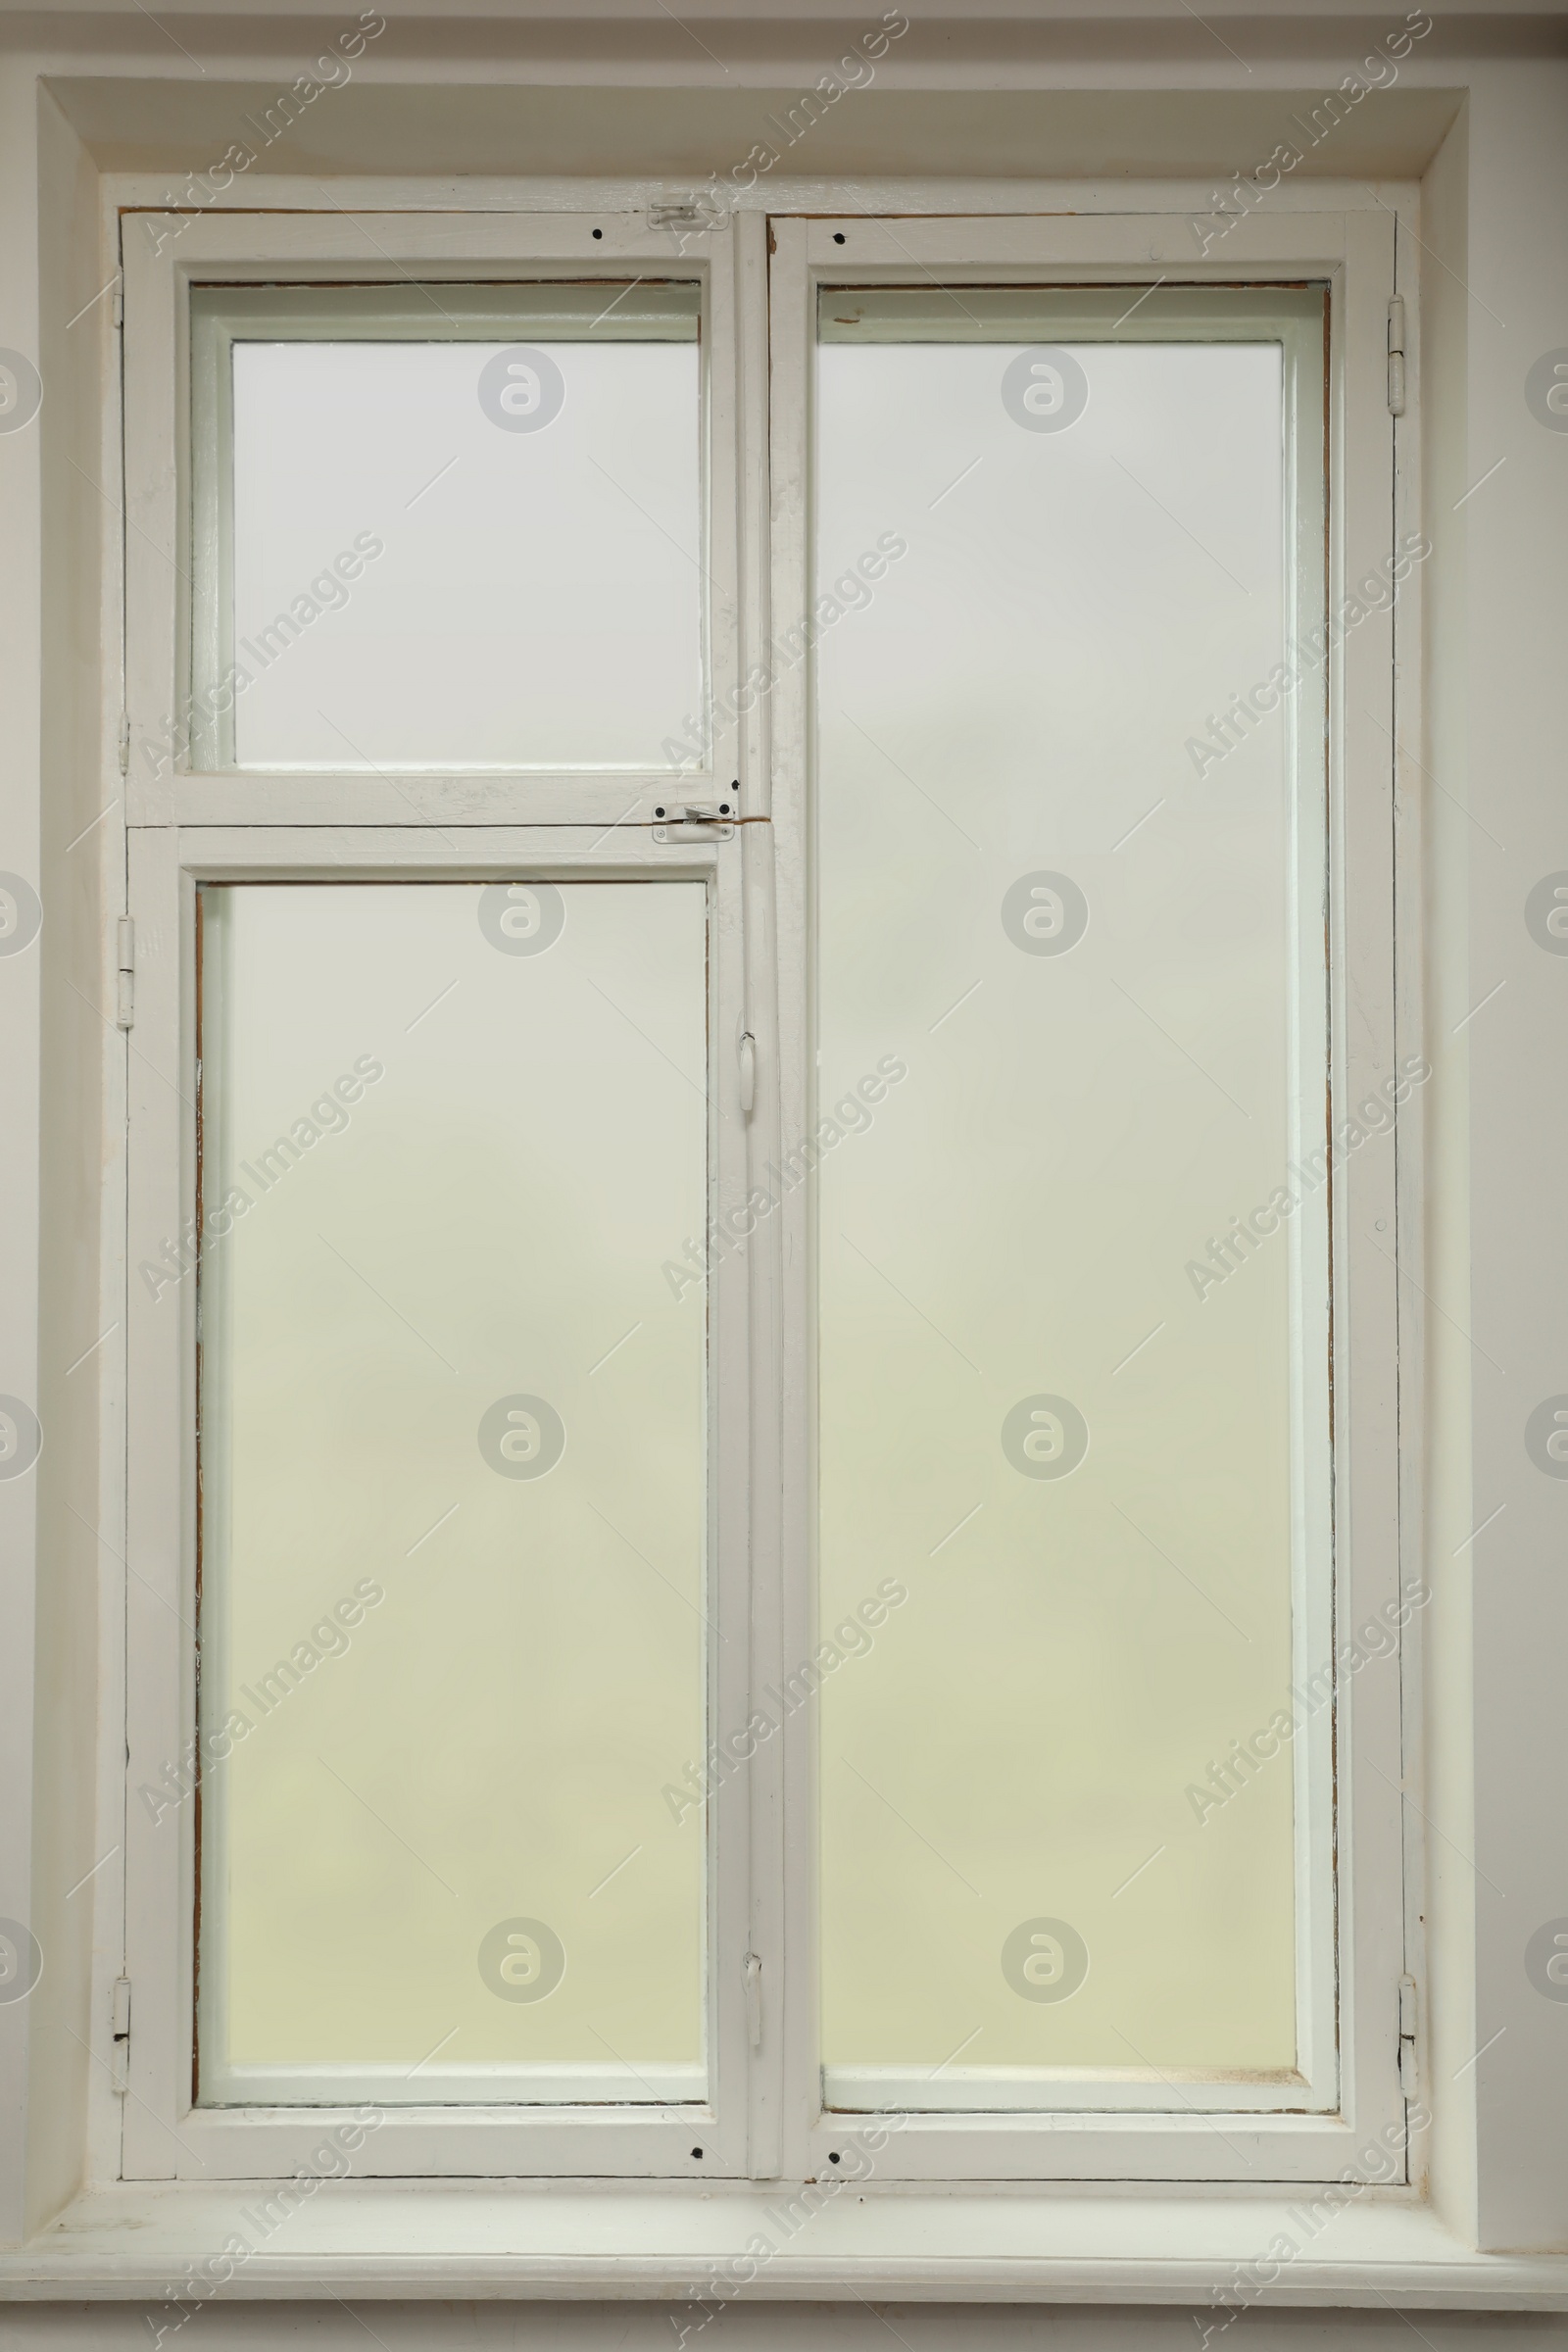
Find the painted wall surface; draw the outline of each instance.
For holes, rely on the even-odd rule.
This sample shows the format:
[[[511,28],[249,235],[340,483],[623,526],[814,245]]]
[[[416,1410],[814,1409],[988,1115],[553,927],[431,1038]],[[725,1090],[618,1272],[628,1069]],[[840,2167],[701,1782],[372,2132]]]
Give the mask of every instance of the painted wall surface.
[[[1473,1559],[1476,1690],[1505,1697],[1492,1735],[1479,1748],[1476,1785],[1477,2043],[1494,2042],[1477,2068],[1482,2233],[1493,2244],[1561,2241],[1568,2229],[1568,1842],[1563,1838],[1563,1675],[1568,1630],[1568,1263],[1559,1242],[1561,1176],[1568,1141],[1564,1055],[1568,1017],[1568,945],[1558,893],[1568,876],[1568,768],[1550,669],[1565,616],[1568,477],[1568,73],[1536,75],[1513,66],[1491,74],[1472,99],[1468,482],[1498,468],[1466,504],[1469,710],[1464,798],[1494,838],[1472,829],[1469,907],[1470,1198],[1473,1526],[1491,1518]]]
[[[326,2302],[215,2310],[202,2324],[218,2352],[340,2352],[374,2339],[389,2352],[676,2352],[692,2323],[666,2307],[456,2304],[398,2306]],[[703,2352],[792,2352],[806,2344],[831,2352],[898,2341],[909,2352],[951,2352],[976,2344],[997,2352],[1188,2352],[1199,2341],[1191,2313],[1105,2307],[1080,2309],[976,2308],[860,2303],[846,2311],[824,2304],[740,2307],[728,2311]],[[1256,2352],[1387,2352],[1411,2340],[1411,2322],[1392,2311],[1251,2313],[1246,2323],[1247,2340]],[[76,2305],[18,2309],[8,2314],[4,2341],[17,2352],[145,2352],[152,2340],[141,2314]],[[1543,2314],[1469,2316],[1425,2312],[1418,2331],[1435,2352],[1559,2352],[1568,2339],[1568,2319]]]

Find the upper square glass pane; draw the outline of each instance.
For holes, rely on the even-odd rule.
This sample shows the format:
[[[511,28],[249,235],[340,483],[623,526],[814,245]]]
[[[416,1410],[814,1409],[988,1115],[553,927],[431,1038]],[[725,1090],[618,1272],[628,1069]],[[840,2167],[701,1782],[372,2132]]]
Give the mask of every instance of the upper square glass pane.
[[[700,287],[598,282],[576,286],[195,289],[192,300],[194,510],[191,758],[196,768],[664,768],[703,689]]]

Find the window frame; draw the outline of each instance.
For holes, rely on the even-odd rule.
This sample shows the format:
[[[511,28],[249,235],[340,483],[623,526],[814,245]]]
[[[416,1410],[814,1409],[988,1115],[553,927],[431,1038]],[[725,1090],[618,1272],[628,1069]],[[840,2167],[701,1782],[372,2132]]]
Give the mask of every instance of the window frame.
[[[1382,395],[1386,301],[1394,289],[1395,220],[1348,211],[1238,221],[1221,264],[1197,262],[1183,215],[803,219],[747,212],[703,232],[653,227],[638,212],[488,214],[218,215],[185,221],[171,256],[143,232],[153,214],[124,213],[125,575],[131,911],[142,919],[131,1113],[158,1129],[156,1175],[130,1152],[131,1231],[178,1231],[178,1156],[168,1079],[191,1034],[181,908],[196,880],[269,869],[294,874],[683,871],[651,838],[656,805],[740,777],[744,825],[710,859],[681,851],[724,897],[734,956],[713,1026],[715,1118],[730,1092],[724,1023],[756,1038],[759,1092],[742,1144],[758,1171],[808,1107],[809,681],[805,667],[742,691],[807,595],[807,393],[815,282],[930,277],[1139,283],[1167,266],[1192,282],[1329,280],[1332,290],[1331,592],[1388,555],[1395,506],[1393,432]],[[190,482],[183,290],[196,275],[252,284],[352,270],[357,281],[471,276],[477,269],[615,277],[647,260],[705,283],[710,690],[745,708],[709,766],[681,775],[502,774],[151,773],[138,749],[177,705],[183,645],[175,596]],[[714,1942],[712,2050],[734,2054],[703,2164],[639,2121],[486,2110],[395,2112],[355,2158],[355,2172],[816,2178],[842,2137],[879,2120],[823,2114],[814,2045],[811,1717],[805,1715],[718,1792],[713,1809],[745,1850]],[[1418,1960],[1403,1932],[1400,1678],[1393,1670],[1341,1714],[1343,2105],[1331,2116],[1207,2113],[893,2118],[874,2171],[886,2181],[1296,2182],[1336,2179],[1374,2127],[1399,2119],[1397,1983]],[[810,1647],[811,1494],[808,1209],[794,1195],[756,1244],[715,1265],[713,1298],[731,1314],[726,1539],[751,1594],[742,1646],[759,1691]],[[1354,631],[1330,673],[1333,1067],[1352,1097],[1394,1066],[1394,750],[1365,708],[1395,711],[1396,613]],[[1392,1265],[1368,1238],[1376,1216],[1395,1227],[1396,1155],[1350,1163],[1335,1197],[1336,1312],[1346,1336],[1336,1396],[1336,1517],[1354,1566],[1352,1613],[1398,1589],[1396,1307]],[[170,1938],[170,1886],[149,1884],[127,1810],[127,1961],[138,2002],[124,2132],[126,2179],[261,2179],[290,2171],[327,2126],[326,2111],[193,2111],[180,2105],[178,2002],[189,1986]],[[170,1576],[170,1404],[182,1391],[168,1356],[142,1378],[131,1281],[128,1562],[156,1588]],[[753,2051],[739,1963],[762,1955],[760,2045]],[[166,1669],[153,1692],[130,1644],[131,1704],[176,1704]],[[157,1476],[165,1500],[149,1514],[136,1490]],[[153,1605],[133,1575],[126,1611]],[[173,1748],[141,1735],[156,1769]],[[722,1703],[714,1730],[747,1720]]]
[[[205,741],[168,753],[171,726],[191,731],[190,553],[198,464],[191,433],[190,288],[195,281],[257,287],[280,283],[463,284],[501,274],[535,280],[623,279],[640,271],[694,280],[703,287],[703,520],[710,590],[704,655],[707,705],[743,670],[741,573],[753,521],[741,509],[757,495],[742,456],[755,443],[757,385],[741,386],[738,370],[736,238],[693,239],[624,212],[462,213],[349,213],[341,209],[306,214],[216,213],[171,225],[168,213],[127,209],[122,215],[125,519],[125,708],[128,729],[127,824],[648,824],[678,782],[707,790],[741,773],[735,731],[710,738],[714,760],[683,769],[413,768],[396,773],[204,768],[195,756]]]
[[[286,2177],[336,2128],[352,2128],[357,2098],[309,2108],[193,2106],[194,1806],[183,1806],[177,1836],[135,1800],[194,1734],[195,1402],[195,1285],[183,1285],[178,1314],[162,1316],[134,1272],[138,1237],[179,1233],[195,1185],[195,907],[199,882],[246,879],[701,879],[709,893],[710,1206],[745,1196],[748,1136],[738,1084],[738,1039],[754,1021],[744,900],[756,890],[756,855],[739,823],[692,833],[655,820],[748,772],[734,734],[714,733],[706,770],[341,774],[253,770],[204,774],[180,758],[156,758],[167,714],[180,710],[191,660],[187,563],[192,514],[188,292],[192,282],[451,280],[627,278],[651,268],[703,287],[703,564],[709,578],[704,693],[731,699],[739,682],[742,451],[760,442],[736,385],[734,240],[688,241],[625,212],[352,216],[342,212],[293,216],[227,214],[171,223],[167,213],[123,214],[127,902],[139,950],[127,1100],[127,1284],[125,1965],[137,2002],[121,2133],[123,2179],[209,2180]],[[745,1954],[750,1931],[752,1809],[740,1784],[710,1805],[706,1986],[710,2096],[678,2105],[390,2108],[352,2157],[356,2174],[716,2179],[745,2174],[750,2121]],[[748,1657],[750,1346],[745,1260],[713,1266],[709,1296],[710,1586],[716,1631],[708,1661],[710,1725],[743,1720]]]
[[[185,1755],[195,1728],[197,1286],[190,1279],[156,1298],[132,1271],[125,1298],[129,1396],[126,1542],[126,1966],[137,1994],[122,2139],[125,2178],[217,2180],[291,2174],[367,2101],[360,2082],[313,2106],[197,2105],[192,2096],[196,1891],[196,1804],[155,1815],[137,1791],[161,1787],[169,1761]],[[130,837],[130,892],[142,947],[130,1071],[127,1226],[133,1262],[140,1237],[179,1233],[196,1181],[196,896],[200,882],[544,879],[704,883],[709,898],[709,1197],[732,1198],[746,1160],[745,1125],[730,1040],[742,998],[737,838],[686,844],[623,830],[600,847],[587,828],[471,828],[448,851],[416,829],[357,828],[341,842],[305,828],[142,828]],[[378,2106],[381,2120],[355,2154],[357,2173],[721,2178],[745,2173],[747,2025],[743,1977],[733,1955],[745,1949],[748,1824],[740,1789],[721,1790],[708,1812],[706,1959],[709,2096],[677,2105]],[[717,1269],[710,1294],[708,1578],[712,1630],[706,1660],[710,1720],[737,1720],[746,1679],[749,1367],[744,1280]]]
[[[1191,223],[1167,217],[868,219],[844,214],[774,222],[771,303],[775,629],[798,623],[811,607],[811,378],[819,286],[1121,282],[1329,284],[1328,606],[1391,552],[1395,504],[1394,434],[1386,398],[1387,307],[1396,287],[1393,218],[1304,213],[1237,221],[1223,263],[1196,261]],[[791,2097],[788,2147],[807,2178],[823,2172],[846,2135],[872,2128],[890,2133],[877,2170],[888,2180],[1286,2181],[1334,2179],[1369,2132],[1405,2123],[1398,2068],[1398,1980],[1410,1966],[1403,1910],[1402,1716],[1397,1671],[1356,1683],[1352,1737],[1348,1675],[1337,1674],[1339,2098],[1328,2113],[1184,2107],[1181,2089],[1158,2111],[876,2115],[826,2110],[819,2087],[814,1970],[795,1974],[786,1989]],[[1336,1102],[1353,1102],[1395,1068],[1394,795],[1395,608],[1345,635],[1329,675],[1330,1062]],[[1336,1180],[1333,1208],[1335,1624],[1354,1623],[1399,1594],[1401,1554],[1397,1485],[1398,1311],[1393,1259],[1371,1239],[1379,1223],[1397,1240],[1396,1152],[1351,1159]],[[799,671],[781,680],[776,696],[774,830],[779,876],[780,1077],[785,1133],[807,1132],[814,1088],[811,685]],[[787,1386],[785,1579],[793,1655],[814,1647],[813,1240],[809,1206],[799,1194],[785,1204]],[[799,1718],[786,1727],[787,1803],[795,1817],[814,1823],[814,1724]],[[817,1952],[814,1872],[808,1839],[795,1837],[790,1902],[799,1942]],[[1383,706],[1388,732],[1366,714]]]

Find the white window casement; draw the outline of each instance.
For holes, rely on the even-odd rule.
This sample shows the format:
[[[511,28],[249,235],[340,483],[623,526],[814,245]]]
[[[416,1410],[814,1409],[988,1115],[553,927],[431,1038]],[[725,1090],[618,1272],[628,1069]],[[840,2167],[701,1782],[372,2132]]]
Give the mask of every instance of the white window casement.
[[[1393,448],[1384,361],[1395,254],[1388,219],[1303,217],[1236,236],[1223,269],[1194,270],[1186,221],[839,221],[774,224],[774,645],[813,615],[815,664],[783,672],[772,708],[784,1133],[809,1135],[886,1035],[909,1061],[907,1126],[847,1139],[786,1208],[785,1360],[816,1399],[784,1421],[787,1648],[802,1658],[883,1558],[908,1568],[928,1641],[857,1707],[847,1672],[789,1732],[787,1807],[816,1847],[790,1897],[818,1966],[786,1989],[791,2077],[810,2173],[824,2173],[851,2115],[900,2121],[877,2169],[904,2180],[1291,2180],[1336,2177],[1370,2131],[1406,2135],[1394,2015],[1402,1972],[1399,1672],[1359,1673],[1347,1630],[1414,1616],[1420,1580],[1400,1584],[1395,1455],[1394,1153],[1344,1160],[1321,1188],[1310,1165],[1351,1102],[1397,1096],[1392,918]],[[1107,1822],[1150,1766],[1170,1690],[1223,1650],[1242,1671],[1164,1805]],[[1185,1170],[1215,1167],[1260,1213],[1215,1247]],[[1235,1869],[1282,1874],[1275,1953],[1250,1941]],[[1041,1872],[1038,1771],[1048,1753],[1078,1823]],[[908,548],[858,612],[856,560],[888,523]],[[1220,1864],[1207,1831],[1273,1800],[1278,1821]],[[1238,1023],[1237,956],[1266,934],[1268,977]],[[1241,1408],[1233,1369],[1274,1359],[1281,1386]],[[1350,582],[1382,609],[1344,629]]]
[[[128,2176],[208,2180],[293,2172],[338,2114],[375,2113],[366,2170],[401,2174],[736,2176],[747,2169],[750,1898],[745,1787],[678,1810],[662,1792],[747,1706],[750,1343],[745,1265],[704,1279],[692,1261],[716,1202],[747,1193],[741,1064],[759,1026],[735,771],[683,772],[662,745],[739,682],[740,439],[731,240],[695,254],[619,217],[451,221],[202,221],[174,243],[162,217],[125,222],[130,780],[137,991],[129,1196],[132,1263],[127,1970],[137,1992],[124,2138]],[[355,1692],[377,1632],[403,1612],[397,1691]],[[556,1303],[551,1335],[512,1290],[518,1250]],[[450,1578],[470,1532],[489,1572],[465,1593]],[[521,499],[526,533],[495,529],[496,502]],[[431,421],[452,441],[418,477]]]
[[[1482,855],[1456,778],[1465,581],[1500,578],[1484,436],[1453,143],[1429,181],[1290,180],[1247,217],[1212,213],[1209,181],[762,180],[728,210],[639,180],[283,177],[194,212],[143,176],[111,176],[79,251],[43,414],[101,513],[105,768],[118,831],[94,841],[122,1016],[104,1019],[105,1197],[92,1438],[43,1414],[54,1475],[97,1446],[101,1654],[64,1670],[68,1602],[52,1595],[39,1690],[65,1689],[81,1757],[97,1671],[98,1786],[39,1931],[41,1997],[0,2002],[0,2056],[24,2048],[35,2237],[0,2259],[0,2291],[155,2298],[196,2264],[205,2294],[610,2295],[1563,2303],[1551,2173],[1539,1946],[1568,1900],[1502,1868],[1464,1809],[1508,1744],[1467,1547],[1494,1521],[1470,1425],[1468,1270],[1456,1201],[1492,967],[1449,938]],[[64,2127],[72,2066],[89,2151],[73,2175]],[[1543,818],[1539,873],[1568,862]]]
[[[1396,594],[1422,555],[1396,488],[1388,369],[1395,224],[1364,209],[1245,221],[1203,262],[1184,219],[735,219],[697,226],[560,211],[123,217],[128,880],[135,993],[129,1079],[125,2180],[278,2179],[357,2116],[357,2174],[796,2181],[866,2163],[880,2181],[1289,2184],[1337,2180],[1377,2140],[1414,2177],[1399,1984],[1421,1973],[1401,1834],[1402,1677],[1425,1594],[1397,1516],[1396,1114],[1427,1070],[1395,1015]]]

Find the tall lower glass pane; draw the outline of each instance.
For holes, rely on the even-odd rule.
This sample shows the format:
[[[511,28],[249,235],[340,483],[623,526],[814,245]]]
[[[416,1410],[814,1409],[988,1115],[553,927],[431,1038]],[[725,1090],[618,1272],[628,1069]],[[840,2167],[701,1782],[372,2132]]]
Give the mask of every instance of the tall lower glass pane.
[[[1333,2027],[1329,1712],[1292,1690],[1331,1661],[1322,633],[1322,302],[1315,294],[1174,296],[1061,294],[919,289],[824,295],[815,383],[817,1113],[839,1127],[818,1173],[819,1628],[851,1623],[888,1578],[907,1593],[820,1693],[823,2057],[830,2104],[1006,2107],[1073,2103],[1075,2080],[1124,2077],[1125,2103],[1181,2104],[1180,2081],[1274,2082],[1288,2106]],[[860,1081],[892,1057],[908,1070],[870,1110]]]
[[[212,885],[202,892],[202,1382],[199,2095],[205,2100],[690,2100],[706,2095],[702,1836],[674,1835],[660,1787],[705,1740],[705,1333],[659,1270],[681,1236],[704,1230],[707,1191],[706,909],[701,883]]]

